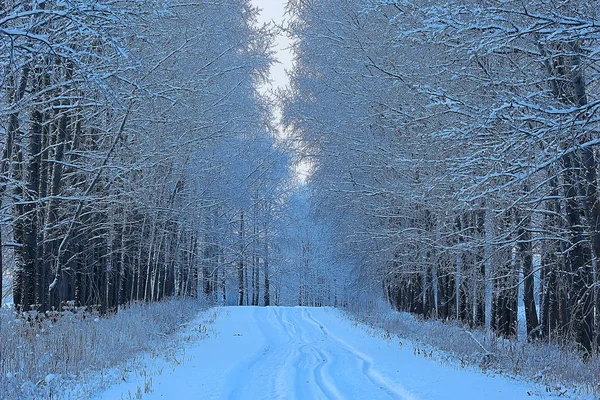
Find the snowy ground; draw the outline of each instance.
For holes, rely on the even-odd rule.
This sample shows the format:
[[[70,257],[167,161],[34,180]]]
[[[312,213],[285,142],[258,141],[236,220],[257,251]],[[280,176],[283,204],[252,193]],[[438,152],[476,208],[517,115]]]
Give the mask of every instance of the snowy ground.
[[[441,364],[429,357],[418,354],[410,343],[383,339],[349,320],[338,310],[325,308],[243,307],[221,308],[208,339],[189,344],[180,363],[158,368],[156,375],[135,377],[98,395],[96,399],[171,399],[393,399],[516,399],[555,398],[532,385],[500,376],[489,376],[479,372]]]

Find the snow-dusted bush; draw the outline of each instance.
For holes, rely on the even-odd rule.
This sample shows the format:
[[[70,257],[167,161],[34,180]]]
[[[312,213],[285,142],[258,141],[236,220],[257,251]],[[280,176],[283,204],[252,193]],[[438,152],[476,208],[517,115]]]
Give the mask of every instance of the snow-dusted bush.
[[[461,368],[473,367],[492,372],[523,378],[544,384],[549,392],[562,393],[569,389],[595,395],[600,395],[600,358],[596,355],[585,361],[572,342],[560,343],[536,342],[514,339],[504,339],[493,334],[488,336],[483,329],[470,329],[455,321],[425,320],[404,312],[396,312],[380,304],[367,309],[351,311],[356,318],[370,326],[381,329],[381,333],[388,339],[406,340],[412,342],[415,348],[415,354],[438,359]]]
[[[35,398],[61,398],[60,388],[67,381],[78,382],[84,373],[114,367],[126,362],[142,351],[148,351],[163,345],[166,337],[190,321],[204,307],[195,299],[174,299],[167,301],[149,304],[135,304],[121,310],[117,314],[100,317],[97,312],[73,307],[60,313],[49,313],[48,318],[42,318],[34,312],[19,316],[10,308],[3,308],[0,312],[0,400]]]

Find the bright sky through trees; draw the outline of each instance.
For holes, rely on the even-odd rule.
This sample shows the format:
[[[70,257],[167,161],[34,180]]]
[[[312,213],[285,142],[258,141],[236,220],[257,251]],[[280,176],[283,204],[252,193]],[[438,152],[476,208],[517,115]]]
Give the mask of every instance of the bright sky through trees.
[[[276,58],[280,61],[271,67],[270,72],[272,83],[267,89],[272,89],[284,87],[288,84],[289,80],[286,70],[290,70],[292,66],[292,56],[290,48],[290,39],[281,33],[276,39]],[[273,22],[279,25],[283,22],[285,10],[285,0],[252,0],[252,4],[261,9],[258,19],[260,24]]]
[[[272,92],[285,87],[289,84],[289,79],[288,72],[293,68],[293,57],[290,38],[282,32],[276,36],[276,52],[275,56],[279,62],[272,65],[270,69],[270,84],[260,89],[267,92]],[[258,19],[259,24],[266,24],[273,23],[279,26],[283,24],[286,19],[285,10],[285,4],[288,0],[252,0],[252,4],[261,9]],[[297,176],[301,182],[305,183],[310,167],[305,161],[301,161],[295,167],[295,171]],[[281,114],[279,108],[275,108],[274,114],[279,124]],[[279,125],[280,134],[284,136],[287,135]]]

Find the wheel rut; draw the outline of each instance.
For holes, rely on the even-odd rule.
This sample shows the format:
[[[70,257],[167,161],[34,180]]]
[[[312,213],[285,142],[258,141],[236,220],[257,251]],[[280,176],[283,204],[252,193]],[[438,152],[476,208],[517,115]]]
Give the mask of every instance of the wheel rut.
[[[319,329],[322,334],[339,349],[344,352],[356,361],[360,368],[361,373],[370,381],[374,391],[380,390],[386,394],[389,398],[405,400],[415,400],[415,397],[402,388],[400,388],[373,368],[373,360],[350,344],[338,337],[330,333],[321,322],[316,319],[309,310],[304,309],[302,315],[306,322]]]
[[[228,380],[230,389],[224,398],[231,399],[265,398],[280,399],[289,398],[289,388],[294,387],[294,396],[298,399],[346,399],[367,396],[374,399],[391,399],[414,400],[414,398],[396,386],[374,368],[372,359],[348,343],[333,334],[307,308],[284,308],[269,307],[255,309],[253,313],[255,327],[260,333],[263,343],[259,350],[241,361]]]

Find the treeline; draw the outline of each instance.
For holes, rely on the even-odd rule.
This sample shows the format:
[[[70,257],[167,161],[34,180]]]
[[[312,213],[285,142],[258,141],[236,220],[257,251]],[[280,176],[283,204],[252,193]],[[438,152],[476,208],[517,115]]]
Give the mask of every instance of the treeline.
[[[310,189],[307,185],[299,185],[292,193],[286,203],[285,219],[279,234],[279,252],[282,258],[278,263],[286,268],[281,268],[279,275],[285,287],[281,294],[281,299],[284,304],[313,307],[332,306],[341,306],[344,302],[344,288],[348,282],[345,275],[339,273],[344,269],[339,267],[340,259],[335,257],[330,246],[332,233],[329,224],[325,223],[315,215],[311,202]]]
[[[252,214],[255,245],[261,244],[261,254],[270,247],[268,213],[274,206],[278,186],[286,176],[286,160],[269,132],[268,102],[255,89],[264,80],[271,62],[272,33],[255,23],[256,11],[246,0],[191,3],[152,1],[0,1],[0,116],[2,156],[0,163],[1,238],[0,267],[12,281],[14,305],[19,311],[61,309],[65,304],[97,307],[103,313],[131,301],[155,301],[172,295],[214,294],[218,281],[225,291],[225,275],[233,277],[233,264],[238,262],[246,275],[240,277],[243,287],[248,282],[245,258],[250,256],[244,247],[243,213]]]
[[[290,90],[283,96],[285,120],[313,162],[313,200],[339,233],[334,238],[339,257],[352,262],[349,270],[356,279],[354,300],[382,293],[393,307],[429,318],[456,319],[507,337],[516,336],[519,306],[523,308],[528,338],[576,342],[586,354],[597,350],[600,343],[600,277],[597,260],[600,253],[600,208],[598,182],[600,25],[594,4],[582,1],[557,2],[485,1],[458,0],[449,2],[345,1],[290,1],[293,17],[288,29],[296,41],[297,62]]]

